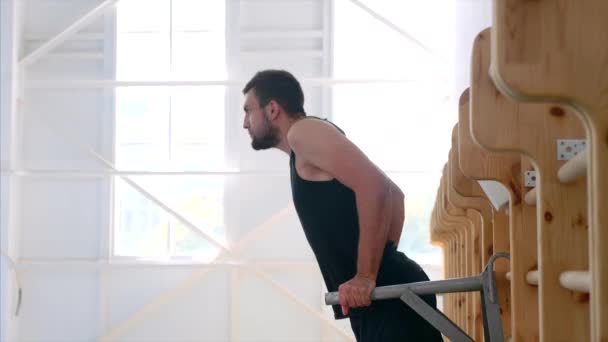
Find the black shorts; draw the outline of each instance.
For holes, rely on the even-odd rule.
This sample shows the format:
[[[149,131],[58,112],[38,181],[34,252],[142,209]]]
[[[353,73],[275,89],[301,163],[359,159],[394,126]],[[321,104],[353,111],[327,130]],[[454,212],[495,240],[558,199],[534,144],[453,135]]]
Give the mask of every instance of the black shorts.
[[[440,332],[403,302],[399,299],[392,299],[388,300],[381,300],[374,302],[371,306],[359,309],[357,314],[350,317],[351,326],[358,342],[381,342],[422,341],[439,342],[443,341]],[[435,295],[426,295],[420,297],[431,306],[436,307],[436,299]]]

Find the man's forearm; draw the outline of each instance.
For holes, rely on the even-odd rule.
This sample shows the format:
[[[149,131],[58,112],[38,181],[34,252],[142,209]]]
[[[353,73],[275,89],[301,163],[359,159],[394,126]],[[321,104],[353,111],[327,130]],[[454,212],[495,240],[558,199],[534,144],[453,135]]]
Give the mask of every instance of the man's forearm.
[[[392,196],[393,188],[389,183],[380,190],[374,194],[357,194],[356,200],[359,217],[359,227],[360,225],[357,264],[357,275],[372,279],[376,279],[386,242],[388,238],[391,226],[392,208]]]

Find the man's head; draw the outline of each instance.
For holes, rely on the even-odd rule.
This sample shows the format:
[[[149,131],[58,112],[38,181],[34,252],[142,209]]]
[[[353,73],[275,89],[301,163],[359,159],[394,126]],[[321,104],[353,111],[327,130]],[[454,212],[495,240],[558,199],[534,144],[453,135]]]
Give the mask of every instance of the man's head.
[[[304,98],[302,89],[296,78],[287,71],[277,70],[265,70],[259,72],[248,82],[243,90],[245,97],[244,109],[245,113],[244,128],[248,129],[252,139],[252,147],[257,150],[275,147],[280,142],[280,130],[277,124],[282,121],[288,121],[306,116],[303,106]]]

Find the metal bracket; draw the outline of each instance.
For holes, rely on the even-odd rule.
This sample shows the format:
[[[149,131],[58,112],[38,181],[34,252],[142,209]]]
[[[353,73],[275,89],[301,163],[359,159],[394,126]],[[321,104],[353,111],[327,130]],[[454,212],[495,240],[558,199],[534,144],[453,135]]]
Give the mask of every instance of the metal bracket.
[[[535,187],[537,178],[536,175],[536,171],[528,171],[524,172],[524,185],[527,187]]]
[[[438,330],[452,341],[457,342],[475,342],[469,335],[440,311],[432,307],[421,299],[421,298],[410,290],[406,288],[400,298],[403,302],[409,306]]]
[[[575,156],[580,152],[586,148],[586,139],[557,139],[557,160],[569,160]]]

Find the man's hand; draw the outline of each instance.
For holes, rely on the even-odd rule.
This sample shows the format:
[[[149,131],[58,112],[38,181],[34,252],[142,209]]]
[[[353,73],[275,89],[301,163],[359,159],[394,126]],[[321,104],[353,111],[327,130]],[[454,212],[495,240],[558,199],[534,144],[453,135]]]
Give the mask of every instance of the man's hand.
[[[339,286],[339,301],[342,308],[342,313],[347,316],[349,312],[349,308],[353,308],[367,306],[371,305],[371,294],[376,286],[376,282],[373,278],[360,275],[356,275],[355,277]]]

